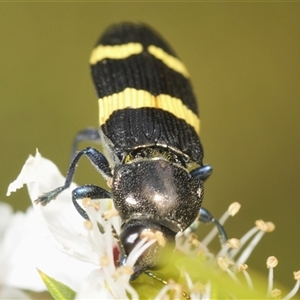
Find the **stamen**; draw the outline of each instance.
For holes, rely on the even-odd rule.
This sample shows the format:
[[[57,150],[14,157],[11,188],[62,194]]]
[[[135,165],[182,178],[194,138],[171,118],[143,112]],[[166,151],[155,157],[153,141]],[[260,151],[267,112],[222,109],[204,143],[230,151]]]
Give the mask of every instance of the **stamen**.
[[[95,201],[92,201],[91,198],[84,198],[82,201],[83,206],[87,208],[87,207],[91,207],[95,209],[97,211],[99,211],[100,207],[100,203]]]
[[[236,264],[237,265],[244,263],[245,263],[261,239],[264,234],[264,232],[260,231],[254,237],[250,243],[244,250],[237,261]]]
[[[130,275],[130,276],[134,273],[134,269],[131,266],[125,265],[124,266],[118,267],[112,276],[116,279],[122,275]]]
[[[156,242],[156,239],[153,239],[149,241],[148,242],[146,238],[143,238],[133,249],[128,256],[126,264],[130,266],[134,266],[134,265],[137,260],[143,253],[143,252],[153,244]]]
[[[88,206],[91,200],[90,198],[85,198],[83,200],[82,198],[82,203],[86,208]]]
[[[263,236],[266,232],[272,232],[275,228],[275,227],[274,223],[270,222],[265,222],[262,220],[258,220],[254,223],[257,225],[253,228],[244,235],[241,239],[241,247],[245,244],[248,239],[258,230],[262,230],[256,234],[250,243],[245,249],[243,253],[240,256],[236,263],[236,266],[245,262],[248,258]],[[231,254],[232,259],[238,252],[238,250],[233,250]]]
[[[199,215],[198,213],[198,215],[197,220],[192,223],[184,232],[180,232],[177,234],[179,238],[180,237],[182,236],[187,237],[191,234],[196,231],[200,223],[200,221],[198,221]]]
[[[274,268],[278,265],[278,261],[276,257],[274,256],[269,256],[266,263],[268,270],[269,268],[268,283],[267,295],[271,295],[271,292],[273,288],[273,284]]]
[[[118,211],[114,209],[110,210],[108,210],[103,213],[102,216],[105,220],[107,220],[111,218],[119,215]]]
[[[166,241],[164,237],[162,232],[160,231],[156,231],[154,232],[150,230],[144,229],[140,235],[141,238],[147,238],[149,240],[153,240],[153,239],[157,241],[158,245],[164,247],[166,243]]]
[[[273,289],[270,293],[270,297],[276,299],[278,299],[281,295],[282,294],[281,290],[277,289]]]
[[[275,224],[271,222],[265,222],[262,220],[257,220],[255,223],[255,224],[259,230],[263,231],[264,232],[271,232],[275,230]]]
[[[220,225],[224,225],[224,224],[229,217],[230,216],[234,216],[239,210],[241,206],[238,202],[233,202],[229,207],[227,211],[223,214],[219,220]],[[218,232],[218,230],[215,226],[209,233],[202,241],[202,244],[206,246],[210,243],[217,234]]]
[[[257,233],[258,229],[257,227],[253,227],[253,228],[249,230],[249,231],[244,234],[240,240],[240,248],[233,250],[230,252],[230,255],[233,259],[241,249],[252,236],[256,233]]]
[[[196,257],[198,260],[203,262],[207,260],[214,260],[215,258],[215,256],[211,253],[205,251],[207,250],[200,249],[198,252],[197,250]],[[201,246],[202,244],[200,243],[199,245]]]
[[[237,202],[233,202],[230,206],[229,205],[228,212],[232,217],[238,213],[241,207],[241,204]]]
[[[190,290],[191,294],[194,293],[200,294],[204,294],[206,291],[206,287],[200,282],[196,282],[192,287]]]
[[[223,256],[221,258],[220,256],[217,260],[217,262],[220,268],[225,271],[229,266],[229,261],[227,257]]]
[[[225,245],[222,245],[222,247],[220,251],[217,256],[219,257],[228,254],[232,257],[231,252],[229,254],[229,249],[239,249],[240,247],[240,240],[239,240],[235,238],[231,238],[233,239],[228,239]]]
[[[126,289],[127,292],[131,295],[130,299],[139,299],[139,296],[135,289],[129,284],[127,284]]]
[[[192,246],[197,247],[198,247],[200,243],[198,239],[197,235],[193,234],[190,234],[188,240],[188,241]]]
[[[170,279],[168,285],[170,285],[170,289],[174,291],[174,297],[172,298],[176,299],[180,299],[180,295],[182,294],[182,287],[181,285],[176,283],[175,281],[171,280]]]
[[[170,290],[170,286],[168,284],[164,286],[160,291],[155,298],[155,300],[160,300],[165,299],[164,297],[166,296],[168,291]],[[168,297],[167,299],[169,299]]]
[[[110,264],[110,260],[108,256],[106,255],[105,255],[101,257],[100,262],[100,266],[104,267],[109,265]]]
[[[229,265],[233,264],[232,263],[228,258],[229,257],[224,256],[223,257],[219,257],[217,260],[217,262],[219,266],[222,270],[226,271],[229,276],[237,283],[239,283],[238,279],[237,278],[233,272],[229,269]]]
[[[253,284],[253,283],[250,276],[248,272],[247,273],[248,265],[246,264],[240,264],[237,269],[239,271],[237,272],[242,272],[246,280],[248,287],[252,290],[254,289]]]
[[[227,246],[232,249],[236,249],[240,247],[240,240],[235,238],[231,238],[233,239],[228,239],[227,242]]]
[[[209,299],[211,298],[211,294],[212,286],[211,282],[209,282],[206,284],[206,288],[205,295],[204,293],[202,299]]]
[[[183,268],[179,271],[181,271],[180,274],[181,272],[181,277],[185,277],[187,284],[187,286],[188,288],[192,295],[192,290],[194,285],[193,284],[191,279],[188,273],[189,272],[184,271],[186,270],[183,271],[184,268]]]
[[[93,229],[93,225],[91,221],[90,220],[86,220],[82,223],[84,224],[84,228],[88,230],[89,231],[91,231]]]
[[[267,268],[275,268],[278,264],[278,260],[275,256],[272,256],[268,257],[267,261],[266,265],[267,263]]]
[[[297,271],[293,273],[294,275],[294,279],[298,281],[300,281],[300,270]]]
[[[282,300],[288,300],[292,298],[298,291],[300,287],[300,270],[293,273],[294,274],[294,278],[296,281],[294,288],[291,290],[289,294],[285,296]]]

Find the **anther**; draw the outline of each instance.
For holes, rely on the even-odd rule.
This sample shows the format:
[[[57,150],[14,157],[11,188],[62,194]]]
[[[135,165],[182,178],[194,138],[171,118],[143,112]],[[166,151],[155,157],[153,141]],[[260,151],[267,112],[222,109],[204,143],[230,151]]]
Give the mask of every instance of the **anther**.
[[[225,256],[221,256],[223,257],[219,257],[217,260],[217,262],[220,268],[225,271],[228,267],[229,267],[230,263],[229,259]]]
[[[235,238],[231,238],[233,239],[228,239],[226,244],[227,244],[228,247],[232,249],[236,249],[240,247],[240,240]]]
[[[110,264],[110,260],[108,256],[107,255],[103,255],[100,259],[100,266],[105,267],[103,266],[108,266]]]
[[[161,231],[155,231],[155,232],[146,229],[141,232],[140,237],[143,238],[145,237],[146,238],[149,240],[155,239],[160,246],[164,247],[166,243],[166,241]]]
[[[91,207],[95,209],[97,212],[100,208],[100,203],[98,202],[92,201],[91,198],[84,198],[82,201],[83,206],[86,207]]]
[[[118,211],[114,209],[106,211],[102,214],[102,217],[106,220],[110,219],[111,218],[119,215]]]
[[[242,272],[248,269],[248,265],[246,264],[240,264],[237,269],[238,272]]]
[[[295,272],[293,272],[294,276],[295,281],[296,280],[300,280],[300,270],[299,270]]]
[[[237,202],[234,202],[229,206],[228,211],[229,212],[230,216],[235,216],[233,215],[237,214],[241,207],[241,204]]]
[[[276,299],[280,297],[282,293],[281,290],[277,289],[273,289],[270,293],[270,297],[272,298],[276,298]]]
[[[276,257],[275,256],[272,256],[268,257],[266,264],[267,266],[267,268],[274,268],[278,265],[278,261]]]
[[[89,230],[90,232],[93,228],[93,225],[91,221],[89,220],[85,220],[83,224],[84,224],[85,229]]]

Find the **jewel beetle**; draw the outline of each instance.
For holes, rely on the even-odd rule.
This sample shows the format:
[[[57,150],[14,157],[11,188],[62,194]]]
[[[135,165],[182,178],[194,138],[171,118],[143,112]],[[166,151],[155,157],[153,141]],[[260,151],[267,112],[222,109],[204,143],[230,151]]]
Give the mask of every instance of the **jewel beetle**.
[[[161,36],[145,24],[125,22],[109,27],[100,38],[93,50],[90,59],[92,77],[98,97],[99,109],[99,129],[88,128],[79,132],[74,141],[73,152],[75,152],[78,142],[85,140],[100,140],[106,154],[104,155],[95,148],[89,147],[74,153],[64,185],[39,197],[35,202],[45,205],[61,192],[70,186],[78,161],[84,155],[110,184],[111,192],[92,184],[81,186],[72,191],[72,199],[76,208],[83,218],[88,219],[87,214],[76,201],[84,198],[97,199],[112,198],[122,222],[119,242],[123,249],[120,252],[119,265],[125,264],[128,255],[141,238],[141,234],[144,230],[161,233],[166,243],[175,243],[176,234],[185,230],[197,219],[206,223],[213,222],[217,224],[222,240],[226,241],[226,234],[222,227],[207,210],[201,207],[204,193],[204,181],[210,176],[212,169],[210,165],[203,165],[203,148],[199,136],[200,122],[196,99],[193,92],[188,71],[173,50]],[[131,279],[134,279],[144,272],[160,268],[168,263],[163,247],[155,242],[137,259]]]

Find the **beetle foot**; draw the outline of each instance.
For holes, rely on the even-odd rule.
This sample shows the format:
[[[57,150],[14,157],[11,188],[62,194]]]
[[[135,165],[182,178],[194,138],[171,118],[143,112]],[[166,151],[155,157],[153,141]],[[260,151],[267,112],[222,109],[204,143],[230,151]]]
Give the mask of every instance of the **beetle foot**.
[[[65,189],[64,187],[60,187],[52,191],[46,193],[38,197],[38,199],[34,200],[35,204],[41,204],[42,206],[46,206],[50,201],[55,199],[58,195],[60,193]]]

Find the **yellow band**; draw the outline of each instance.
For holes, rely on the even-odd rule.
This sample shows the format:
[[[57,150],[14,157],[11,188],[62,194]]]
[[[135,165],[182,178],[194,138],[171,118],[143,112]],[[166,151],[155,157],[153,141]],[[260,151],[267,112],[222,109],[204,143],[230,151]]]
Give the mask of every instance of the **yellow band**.
[[[128,43],[128,44],[109,46],[100,45],[95,48],[92,52],[90,59],[90,64],[95,64],[98,62],[107,58],[112,59],[123,59],[128,57],[132,55],[141,53],[143,50],[143,46],[139,43]]]
[[[148,92],[144,90],[139,90],[132,88],[126,88],[121,92],[110,95],[99,99],[99,118],[100,126],[104,124],[109,117],[114,111],[123,109],[128,108],[145,108],[143,107],[157,108],[161,109],[173,114],[178,118],[183,120],[194,128],[199,136],[200,130],[200,121],[199,117],[183,104],[181,100],[166,94],[162,94],[155,96]]]
[[[148,48],[148,52],[158,59],[162,61],[166,65],[170,68],[181,74],[187,78],[189,78],[189,74],[185,66],[179,59],[175,57],[170,55],[160,48],[153,45],[150,45]]]

